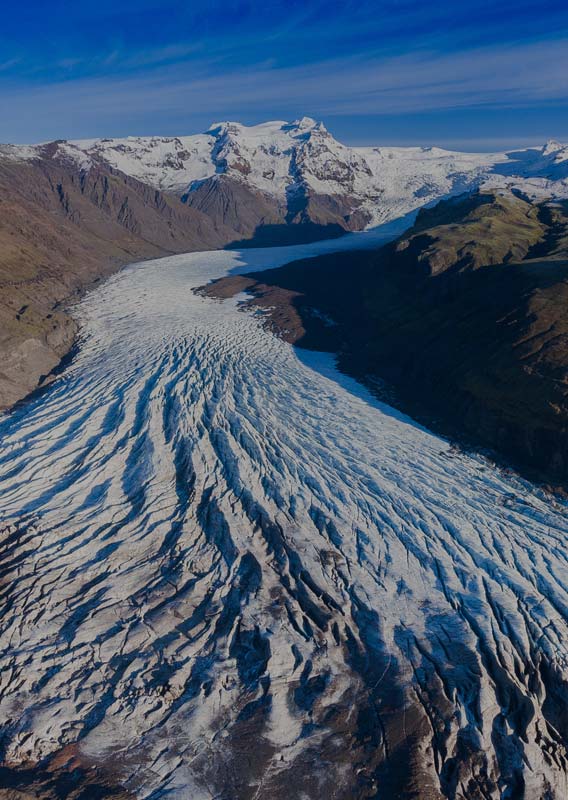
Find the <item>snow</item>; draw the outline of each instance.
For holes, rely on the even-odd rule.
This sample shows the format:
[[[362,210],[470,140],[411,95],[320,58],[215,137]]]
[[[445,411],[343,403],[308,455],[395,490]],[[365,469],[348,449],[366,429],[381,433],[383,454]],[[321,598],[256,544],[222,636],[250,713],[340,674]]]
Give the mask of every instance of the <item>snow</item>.
[[[465,153],[447,151],[437,148],[409,147],[358,148],[380,185],[380,202],[370,209],[373,213],[373,224],[405,213],[449,194],[459,193],[480,186],[496,165],[507,161],[507,154]]]
[[[349,147],[337,141],[321,123],[308,116],[290,123],[279,120],[251,126],[229,121],[213,123],[205,134],[177,138],[157,137],[76,141],[73,145],[91,155],[101,158],[124,172],[152,185],[182,195],[207,178],[220,172],[282,201],[295,192],[307,190],[320,194],[341,196],[348,199],[353,208],[368,212],[370,227],[398,217],[447,195],[487,185],[496,185],[497,176],[515,177],[514,186],[528,193],[539,190],[534,196],[565,196],[566,188],[562,164],[568,157],[568,146],[552,141],[540,149],[529,149],[512,153],[464,153],[448,151],[437,147]]]
[[[58,143],[55,157],[63,161],[69,161],[77,168],[83,171],[88,171],[93,167],[94,163],[93,159],[90,154],[68,142],[63,141]]]
[[[297,351],[264,330],[257,319],[239,311],[237,302],[205,300],[191,291],[214,277],[266,268],[335,249],[372,246],[394,229],[297,247],[196,253],[132,265],[82,300],[76,310],[84,336],[75,362],[44,394],[0,419],[3,572],[0,638],[11,646],[0,650],[0,714],[12,722],[3,739],[9,764],[34,762],[78,740],[76,758],[105,764],[136,797],[221,797],[215,774],[203,781],[204,764],[225,764],[244,707],[264,696],[258,678],[245,685],[236,643],[240,632],[257,630],[269,646],[258,667],[271,688],[262,737],[276,750],[262,778],[269,780],[322,739],[333,709],[350,697],[363,704],[361,679],[348,656],[347,640],[371,652],[381,687],[395,668],[403,704],[412,705],[434,685],[444,690],[447,760],[462,752],[461,736],[472,736],[489,758],[489,771],[499,769],[496,730],[505,698],[523,697],[530,709],[525,735],[508,739],[507,762],[522,769],[530,796],[566,797],[566,776],[559,762],[547,754],[556,744],[542,707],[546,692],[538,665],[546,662],[568,679],[568,519],[565,506],[479,457],[464,455],[337,372],[330,356]],[[306,663],[329,682],[310,714],[293,700]],[[438,777],[430,756],[424,764],[435,786]],[[242,577],[259,569],[257,584]]]
[[[54,145],[54,158],[64,161],[70,161],[78,168],[85,171],[89,170],[93,165],[93,160],[88,153],[77,147],[72,143],[64,141],[60,141],[55,143],[45,143],[34,145],[11,145],[13,144],[0,145],[0,158],[6,158],[13,161],[26,161],[40,159],[45,156],[46,150],[50,145]]]
[[[215,173],[211,160],[211,152],[215,138],[208,134],[174,137],[129,137],[125,139],[103,139],[73,141],[71,145],[93,157],[101,159],[122,172],[159,189],[184,194],[191,182],[205,179]]]
[[[225,174],[282,202],[299,192],[341,196],[351,209],[367,212],[369,228],[399,217],[442,197],[480,187],[513,187],[537,199],[566,197],[568,190],[568,146],[551,140],[541,148],[532,148],[504,153],[464,153],[448,151],[437,147],[349,147],[337,141],[321,123],[309,117],[289,122],[280,120],[249,126],[230,121],[214,122],[205,133],[178,137],[140,137],[88,139],[57,143],[56,157],[71,159],[82,169],[89,169],[95,161],[100,160],[129,175],[157,188],[182,196],[213,175]],[[43,145],[20,148],[8,145],[0,147],[0,154],[10,158],[33,158],[42,152]]]
[[[0,144],[0,158],[4,158],[13,161],[22,161],[31,160],[38,157],[39,154],[37,146],[31,145]]]

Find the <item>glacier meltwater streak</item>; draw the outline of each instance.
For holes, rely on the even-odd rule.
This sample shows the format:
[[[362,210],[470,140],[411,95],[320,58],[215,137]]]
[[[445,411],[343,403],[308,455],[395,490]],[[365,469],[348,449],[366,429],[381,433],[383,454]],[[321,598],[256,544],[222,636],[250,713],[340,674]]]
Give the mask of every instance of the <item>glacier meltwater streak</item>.
[[[215,302],[195,295],[192,289],[228,272],[275,267],[294,258],[373,242],[363,235],[303,247],[190,254],[131,266],[86,297],[76,309],[83,333],[79,356],[50,389],[0,420],[0,478],[2,574],[0,702],[4,765],[11,776],[66,772],[137,798],[355,798],[360,797],[565,798],[568,677],[567,507],[477,458],[457,453],[446,442],[369,396],[357,383],[336,373],[330,357],[296,351],[263,329],[259,318],[239,312],[236,301]]]

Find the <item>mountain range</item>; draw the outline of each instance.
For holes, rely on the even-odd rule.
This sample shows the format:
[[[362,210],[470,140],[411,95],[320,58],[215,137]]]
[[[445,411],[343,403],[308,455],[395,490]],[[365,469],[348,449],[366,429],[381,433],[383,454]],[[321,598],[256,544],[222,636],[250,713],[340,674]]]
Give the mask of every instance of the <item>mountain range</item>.
[[[557,142],[505,154],[460,154],[433,148],[346,148],[312,119],[252,127],[220,122],[198,136],[65,141],[0,147],[0,407],[11,408],[38,386],[43,392],[0,416],[1,686],[0,799],[99,800],[312,798],[430,800],[565,800],[568,784],[567,499],[531,482],[534,476],[556,489],[568,489],[568,147]],[[73,354],[73,364],[49,386],[62,360]]]
[[[206,200],[214,192],[238,199],[245,190],[255,197],[259,226],[275,223],[314,222],[354,230],[375,225],[404,214],[446,194],[481,184],[517,186],[532,196],[568,193],[568,147],[552,140],[542,147],[503,153],[458,153],[435,147],[349,147],[338,142],[321,122],[305,117],[292,123],[277,121],[249,127],[235,122],[214,123],[204,134],[176,137],[138,137],[61,141],[33,146],[0,146],[0,156],[17,162],[54,160],[72,170],[86,172],[104,165],[165,193],[176,196],[191,207],[218,212],[216,222],[235,223],[235,229],[249,237],[251,229],[239,215],[231,216],[230,203],[216,205]]]
[[[111,138],[0,146],[0,243],[3,255],[0,267],[0,407],[7,408],[49,379],[50,373],[70,350],[78,332],[65,307],[84,290],[125,263],[173,253],[233,246],[284,244],[331,237],[376,226],[408,215],[409,225],[416,210],[447,196],[478,189],[505,190],[531,201],[568,197],[568,147],[552,140],[542,147],[495,154],[464,154],[431,147],[349,147],[338,142],[321,123],[306,117],[294,122],[271,122],[251,127],[232,122],[215,123],[204,133],[191,136]]]

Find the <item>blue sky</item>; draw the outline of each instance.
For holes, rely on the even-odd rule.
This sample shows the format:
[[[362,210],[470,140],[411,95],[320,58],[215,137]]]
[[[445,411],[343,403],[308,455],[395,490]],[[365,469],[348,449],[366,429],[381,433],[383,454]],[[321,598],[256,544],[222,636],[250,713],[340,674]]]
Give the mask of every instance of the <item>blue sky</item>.
[[[421,0],[346,0],[339,2],[264,0],[181,2],[177,0],[49,0],[4,0],[0,40],[0,141],[32,142],[55,138],[190,133],[206,129],[215,120],[234,119],[250,124],[268,119],[291,119],[306,115],[322,119],[338,138],[352,144],[436,144],[474,150],[498,149],[538,143],[548,138],[568,139],[568,3],[549,0],[458,0],[428,3]]]

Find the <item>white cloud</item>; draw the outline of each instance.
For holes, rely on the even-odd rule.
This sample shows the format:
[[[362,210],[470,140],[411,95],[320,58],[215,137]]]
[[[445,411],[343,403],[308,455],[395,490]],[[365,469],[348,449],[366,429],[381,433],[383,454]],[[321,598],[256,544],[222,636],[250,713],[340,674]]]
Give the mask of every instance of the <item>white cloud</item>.
[[[171,117],[190,121],[193,117],[235,118],[252,114],[286,116],[300,111],[321,116],[401,114],[454,108],[511,106],[520,107],[568,99],[568,40],[559,40],[482,48],[450,54],[416,51],[394,58],[357,57],[340,59],[279,69],[267,64],[220,74],[211,74],[212,65],[205,60],[177,66],[164,66],[147,74],[118,79],[86,79],[32,88],[6,88],[0,91],[0,103],[23,125],[33,117],[40,128],[43,114],[49,114],[49,122],[57,121],[59,133],[50,133],[45,137],[84,134],[89,127],[94,133],[102,128],[110,132],[118,127],[149,125],[159,133],[162,121]],[[169,57],[167,48],[163,53],[148,53],[148,59]],[[9,132],[9,120],[4,112],[2,126]],[[6,139],[0,126],[0,137]]]

